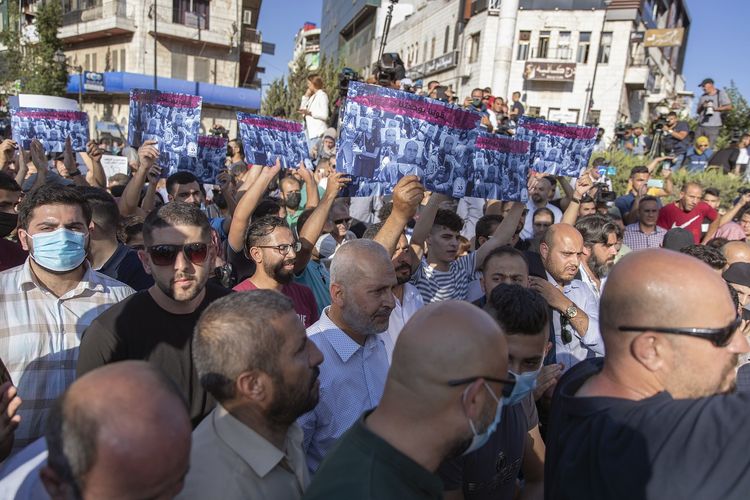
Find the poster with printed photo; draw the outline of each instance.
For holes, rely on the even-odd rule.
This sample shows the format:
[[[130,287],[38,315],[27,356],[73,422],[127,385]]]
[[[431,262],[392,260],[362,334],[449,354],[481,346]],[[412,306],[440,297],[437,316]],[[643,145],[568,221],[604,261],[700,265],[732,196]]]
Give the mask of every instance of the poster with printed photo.
[[[147,140],[155,140],[160,154],[159,165],[162,170],[162,177],[167,177],[177,171],[180,160],[184,156],[195,158],[198,152],[198,139],[200,124],[202,97],[188,94],[173,93],[151,90],[133,89],[130,93],[128,136],[128,144],[137,149]]]
[[[88,140],[88,114],[78,111],[32,108],[20,108],[16,109],[10,108],[12,137],[24,150],[29,150],[31,141],[36,138],[42,143],[46,152],[50,153],[63,151],[66,139],[70,137],[73,151],[80,152],[85,151]]]
[[[192,172],[201,184],[215,184],[217,175],[225,168],[225,164],[227,151],[227,139],[219,136],[198,136],[198,153],[195,158],[187,156],[180,157],[177,170]]]
[[[419,176],[428,190],[456,197],[464,197],[473,174],[472,159],[480,118],[478,113],[463,108],[398,90],[355,82],[350,82],[343,112],[337,148],[337,170],[351,176],[352,181],[344,191],[343,196],[363,197],[389,194],[400,178],[413,174]]]
[[[582,170],[586,168],[595,144],[597,128],[574,125],[567,125],[536,118],[523,116],[519,119],[515,137],[520,140],[524,140],[530,143],[530,153],[531,168],[536,172],[562,176],[577,177]]]
[[[473,174],[468,183],[466,196],[487,199],[510,201],[526,202],[528,198],[527,182],[529,167],[529,142],[505,136],[500,136],[481,132],[477,139],[474,154],[472,158]]]
[[[270,166],[275,164],[277,157],[280,161],[282,168],[297,168],[302,160],[308,169],[312,169],[307,143],[304,132],[302,123],[259,115],[237,112],[239,132],[245,154],[245,159],[248,164]]]

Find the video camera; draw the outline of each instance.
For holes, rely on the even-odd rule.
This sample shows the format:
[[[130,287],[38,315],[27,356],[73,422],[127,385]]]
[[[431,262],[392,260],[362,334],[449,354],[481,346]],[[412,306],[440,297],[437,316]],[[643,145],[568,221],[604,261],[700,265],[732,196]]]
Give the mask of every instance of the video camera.
[[[615,131],[615,135],[618,139],[624,137],[627,131],[631,129],[631,128],[630,124],[620,123],[616,125]]]
[[[390,87],[395,82],[405,78],[405,66],[398,53],[383,53],[379,60],[373,66],[373,73],[377,80],[378,85],[386,87]]]
[[[607,184],[603,182],[598,182],[593,184],[593,187],[597,189],[595,196],[595,203],[600,204],[614,202],[617,196],[615,192],[610,190]]]
[[[361,79],[357,72],[351,68],[347,67],[342,69],[339,75],[339,95],[341,99],[345,99],[347,95],[349,83],[352,81],[361,81]]]
[[[662,131],[667,123],[667,114],[660,114],[657,119],[652,122],[652,132],[651,130],[652,135],[658,131]]]

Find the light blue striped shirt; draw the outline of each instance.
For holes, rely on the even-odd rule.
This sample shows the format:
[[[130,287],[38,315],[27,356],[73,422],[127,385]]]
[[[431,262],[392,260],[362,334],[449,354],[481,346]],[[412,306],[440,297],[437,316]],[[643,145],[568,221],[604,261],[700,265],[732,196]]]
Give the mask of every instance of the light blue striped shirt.
[[[368,336],[364,346],[359,345],[330,320],[328,314],[330,307],[326,307],[318,321],[307,329],[307,335],[317,346],[324,355],[324,360],[320,367],[320,386],[319,401],[315,409],[301,416],[298,421],[304,433],[304,440],[303,444],[308,466],[312,474],[317,470],[328,452],[335,443],[358,419],[362,413],[378,405],[383,392],[389,364],[385,344],[380,334]]]

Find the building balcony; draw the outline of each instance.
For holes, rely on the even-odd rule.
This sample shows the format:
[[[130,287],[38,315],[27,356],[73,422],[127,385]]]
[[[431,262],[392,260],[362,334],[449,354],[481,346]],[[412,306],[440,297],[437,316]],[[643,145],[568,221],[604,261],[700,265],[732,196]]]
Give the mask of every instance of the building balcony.
[[[209,24],[210,16],[200,16],[191,12],[181,12],[176,9],[172,9],[172,22],[168,23],[163,22],[160,14],[157,24],[157,37],[166,38],[221,47],[232,47],[232,37],[228,34],[221,31],[221,28]],[[148,22],[149,34],[153,36],[153,21],[149,19]],[[208,28],[212,27],[215,31]]]
[[[632,90],[645,90],[651,86],[650,80],[651,74],[651,70],[648,63],[648,59],[645,55],[641,54],[635,56],[631,56],[625,71],[624,82],[627,87]]]
[[[528,60],[535,61],[573,61],[573,50],[570,46],[554,47],[545,47],[543,46],[530,49]]]
[[[108,0],[97,2],[92,0],[90,6],[67,12],[63,14],[63,25],[58,31],[58,37],[67,43],[78,42],[100,38],[136,32],[136,26],[133,19],[127,15],[125,0]]]
[[[304,53],[316,53],[320,52],[320,45],[307,45],[304,49]]]
[[[241,52],[260,56],[262,53],[263,46],[261,33],[254,29],[247,27],[243,27],[241,34]]]

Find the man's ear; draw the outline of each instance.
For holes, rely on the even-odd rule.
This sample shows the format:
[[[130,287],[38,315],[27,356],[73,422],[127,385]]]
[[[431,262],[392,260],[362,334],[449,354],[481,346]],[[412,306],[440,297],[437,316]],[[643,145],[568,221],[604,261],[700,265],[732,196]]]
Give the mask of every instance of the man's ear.
[[[668,357],[672,356],[672,346],[669,340],[663,335],[658,335],[650,332],[646,332],[635,337],[631,343],[630,348],[633,357],[642,365],[650,371],[655,372],[664,369]]]
[[[49,465],[45,465],[39,472],[40,479],[47,493],[52,500],[65,500],[73,497],[70,485],[63,481],[60,477]]]
[[[145,272],[150,275],[152,275],[151,263],[150,258],[146,250],[137,250],[138,257],[142,264]]]
[[[543,260],[546,260],[549,254],[549,247],[543,240],[540,244],[540,254]]]
[[[24,251],[30,252],[31,250],[30,246],[27,241],[32,238],[25,229],[19,228],[17,232],[18,240],[22,247]]]

